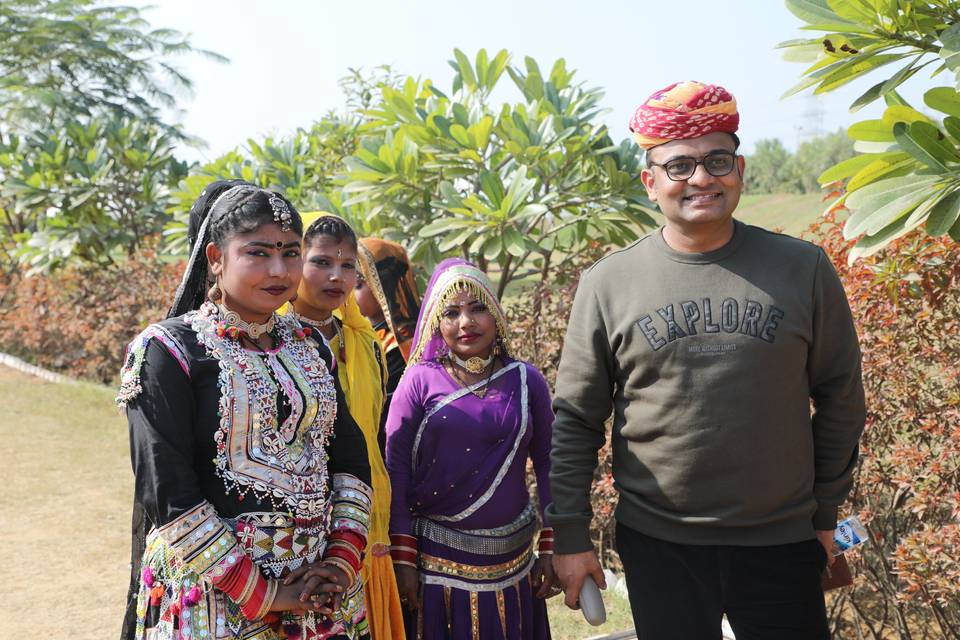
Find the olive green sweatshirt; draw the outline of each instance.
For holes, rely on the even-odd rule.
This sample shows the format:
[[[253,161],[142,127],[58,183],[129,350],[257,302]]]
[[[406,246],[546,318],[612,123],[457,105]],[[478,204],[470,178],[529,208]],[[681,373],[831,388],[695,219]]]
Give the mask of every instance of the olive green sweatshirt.
[[[707,254],[672,251],[659,230],[600,260],[582,274],[570,318],[556,384],[551,475],[553,502],[547,509],[558,554],[592,549],[588,531],[592,513],[589,494],[598,451],[605,441],[604,421],[612,414],[613,477],[620,496],[615,515],[619,523],[653,537],[684,544],[770,545],[813,539],[815,529],[832,529],[849,490],[865,416],[858,341],[849,307],[839,278],[823,251],[813,244],[737,222],[729,243]]]

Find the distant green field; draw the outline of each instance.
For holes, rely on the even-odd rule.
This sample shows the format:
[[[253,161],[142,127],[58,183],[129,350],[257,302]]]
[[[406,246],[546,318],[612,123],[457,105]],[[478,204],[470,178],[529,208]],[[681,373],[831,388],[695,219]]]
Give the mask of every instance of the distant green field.
[[[740,204],[735,213],[735,217],[750,224],[796,236],[802,235],[827,207],[829,203],[823,201],[821,194],[763,194],[742,196]]]

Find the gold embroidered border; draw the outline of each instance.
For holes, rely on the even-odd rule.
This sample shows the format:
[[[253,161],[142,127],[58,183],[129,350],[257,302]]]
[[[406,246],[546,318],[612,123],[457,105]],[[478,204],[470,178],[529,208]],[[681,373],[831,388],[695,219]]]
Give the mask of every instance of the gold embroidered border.
[[[470,612],[471,622],[471,634],[472,640],[480,640],[479,625],[479,617],[478,594],[475,590],[469,593]]]
[[[479,566],[460,563],[423,553],[420,554],[420,563],[421,569],[469,580],[495,580],[503,578],[521,569],[529,562],[533,546],[529,546],[522,554],[511,560],[495,565],[483,565]]]
[[[501,628],[504,639],[507,637],[506,621],[505,600],[503,590],[496,590],[496,601]]]

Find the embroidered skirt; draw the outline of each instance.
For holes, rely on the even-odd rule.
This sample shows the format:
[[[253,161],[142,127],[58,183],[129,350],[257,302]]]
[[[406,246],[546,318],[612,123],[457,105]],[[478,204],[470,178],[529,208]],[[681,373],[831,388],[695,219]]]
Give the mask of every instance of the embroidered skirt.
[[[459,530],[427,518],[417,518],[414,523],[419,549],[418,569],[421,581],[416,628],[416,640],[550,640],[550,633],[545,601],[534,597],[530,574],[535,558],[532,542],[537,525],[533,510],[528,508],[513,522],[503,527],[483,530]]]
[[[239,607],[222,592],[199,580],[196,574],[185,568],[155,528],[148,536],[142,566],[151,569],[153,588],[141,582],[137,604],[137,640],[369,640],[362,586],[359,580],[345,597],[340,611],[334,621],[322,621],[312,613],[301,616],[285,614],[279,620],[268,624],[262,621],[249,621],[242,614]],[[322,556],[325,543],[313,536],[304,537],[295,532],[292,517],[282,513],[250,513],[229,522],[243,548],[267,578],[278,579],[305,562],[312,563]],[[183,596],[195,586],[199,588],[201,595],[198,603],[185,605]]]

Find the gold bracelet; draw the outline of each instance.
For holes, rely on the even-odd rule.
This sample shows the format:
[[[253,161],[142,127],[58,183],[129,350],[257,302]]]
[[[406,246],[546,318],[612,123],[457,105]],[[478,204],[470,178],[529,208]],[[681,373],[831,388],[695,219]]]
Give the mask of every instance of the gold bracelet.
[[[323,562],[334,566],[344,571],[347,575],[349,582],[347,589],[352,588],[356,581],[357,575],[353,567],[345,560],[334,556],[334,557],[325,558]]]

